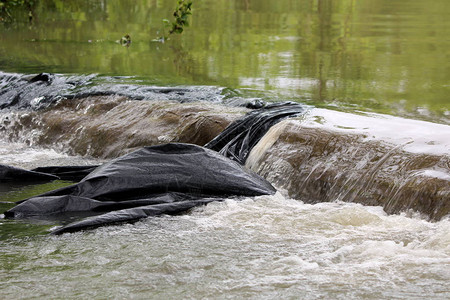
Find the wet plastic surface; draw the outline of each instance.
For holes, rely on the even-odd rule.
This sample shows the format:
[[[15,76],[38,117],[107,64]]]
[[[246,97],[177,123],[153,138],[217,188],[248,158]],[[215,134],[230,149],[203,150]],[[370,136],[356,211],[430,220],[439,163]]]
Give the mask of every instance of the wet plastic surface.
[[[19,181],[24,182],[36,182],[49,181],[59,179],[59,177],[48,173],[31,170],[31,171],[11,166],[3,165],[0,164],[0,183],[5,182],[15,182]]]
[[[232,123],[219,135],[210,142],[205,145],[205,147],[219,152],[225,156],[242,164],[244,164],[251,150],[271,127],[285,118],[295,116],[305,111],[305,106],[294,102],[283,102],[270,104],[258,110],[252,111],[242,118]]]
[[[33,171],[47,172],[53,177],[72,180],[77,180],[86,175],[76,184],[56,190],[22,201],[17,206],[4,213],[7,218],[42,217],[78,213],[92,213],[92,216],[61,227],[52,233],[57,234],[125,222],[132,222],[150,216],[165,214],[178,214],[199,205],[203,205],[212,201],[222,201],[228,197],[270,195],[276,192],[275,188],[267,181],[258,175],[242,168],[251,150],[273,125],[290,116],[296,116],[304,111],[305,107],[297,103],[287,102],[267,105],[234,122],[219,135],[204,147],[189,144],[173,143],[143,148],[108,162],[98,167],[93,166],[81,167],[50,167],[38,168]]]
[[[105,214],[90,217],[65,226],[53,232],[57,234],[123,222],[133,222],[142,218],[156,215],[180,213],[199,205],[203,205],[212,201],[220,201],[230,196],[252,196],[274,194],[275,190],[267,181],[254,173],[244,170],[242,166],[214,151],[199,146],[188,144],[167,144],[159,146],[146,147],[106,163],[97,168],[77,184],[40,195],[21,202],[16,206],[5,213],[5,217],[12,218],[53,216],[59,214],[78,212],[110,212]]]
[[[31,171],[49,174],[59,177],[59,179],[64,180],[74,181],[76,182],[81,180],[98,167],[98,165],[94,166],[58,166],[38,167],[31,170]]]

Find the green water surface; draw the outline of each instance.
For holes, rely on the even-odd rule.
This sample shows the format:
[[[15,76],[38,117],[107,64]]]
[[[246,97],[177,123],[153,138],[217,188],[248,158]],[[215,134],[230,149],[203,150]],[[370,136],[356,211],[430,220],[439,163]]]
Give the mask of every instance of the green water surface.
[[[133,76],[130,82],[163,85],[213,85],[238,89],[244,94],[257,92],[268,99],[301,101],[323,107],[335,107],[339,109],[372,111],[416,118],[450,124],[450,0],[339,0],[193,0],[191,26],[182,34],[163,43],[151,41],[161,34],[164,18],[170,19],[176,4],[176,0],[86,0],[82,1],[38,0],[32,10],[33,20],[28,23],[28,11],[14,10],[15,21],[0,23],[0,71],[27,73],[48,72]],[[132,42],[128,48],[116,42],[126,34],[130,34]]]
[[[8,210],[14,207],[18,201],[24,200],[41,194],[50,191],[73,184],[73,182],[60,180],[56,180],[48,183],[38,183],[26,185],[7,186],[5,183],[0,183],[0,214]],[[56,222],[39,220],[14,220],[2,219],[0,215],[0,243],[6,239],[24,237],[42,234],[46,234],[51,227],[55,226]]]

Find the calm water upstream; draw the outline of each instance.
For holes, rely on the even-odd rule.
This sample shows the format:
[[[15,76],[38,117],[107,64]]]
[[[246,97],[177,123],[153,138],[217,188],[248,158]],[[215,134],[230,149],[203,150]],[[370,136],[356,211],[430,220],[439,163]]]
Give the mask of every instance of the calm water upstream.
[[[0,71],[30,73],[45,72],[132,76],[129,82],[165,85],[213,85],[235,89],[246,96],[301,101],[337,109],[373,111],[424,119],[450,124],[450,18],[450,2],[446,0],[423,1],[415,0],[344,0],[340,1],[318,0],[194,0],[191,24],[181,36],[176,36],[164,44],[151,41],[161,34],[164,18],[170,19],[176,1],[92,0],[85,1],[39,0],[33,9],[34,21],[29,25],[27,12],[16,12],[16,22],[0,25]],[[128,33],[133,41],[130,47],[123,47],[115,42]]]
[[[14,22],[0,24],[0,72],[23,73],[100,74],[94,79],[160,86],[210,86],[228,88],[225,93],[237,96],[305,102],[316,106],[349,111],[371,111],[450,124],[450,1],[386,0],[296,0],[194,0],[191,24],[182,35],[173,37],[164,43],[154,41],[163,27],[162,18],[170,18],[176,1],[87,0],[83,1],[39,0],[33,8],[33,21],[29,23],[26,11],[13,10]],[[0,299],[216,299],[245,298],[258,299],[450,299],[450,217],[437,222],[428,222],[411,213],[387,216],[381,208],[341,202],[312,205],[283,197],[282,192],[272,196],[231,200],[198,208],[184,216],[150,218],[132,225],[113,226],[80,233],[51,236],[45,234],[57,223],[0,219]],[[100,162],[5,141],[0,133],[0,163],[29,168],[40,166],[94,164]],[[51,185],[40,185],[0,192],[0,212],[10,208],[13,202],[69,183],[56,182]],[[127,33],[133,41],[129,47],[121,46],[117,41]]]

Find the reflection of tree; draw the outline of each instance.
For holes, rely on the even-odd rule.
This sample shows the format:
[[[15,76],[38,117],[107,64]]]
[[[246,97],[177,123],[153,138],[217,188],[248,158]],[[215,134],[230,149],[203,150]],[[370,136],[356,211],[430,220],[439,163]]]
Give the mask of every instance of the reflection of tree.
[[[168,78],[174,77],[177,81],[198,82],[236,87],[244,86],[269,90],[306,98],[311,97],[321,103],[334,99],[341,103],[357,104],[383,112],[389,112],[389,106],[398,105],[408,111],[427,105],[438,111],[448,111],[448,79],[450,75],[448,37],[450,33],[446,12],[450,10],[450,1],[437,0],[431,5],[425,1],[416,1],[410,5],[399,5],[407,1],[379,0],[375,1],[339,0],[278,0],[201,0],[196,8],[191,29],[159,51],[149,39],[154,37],[161,24],[161,17],[170,15],[175,1],[91,0],[87,1],[63,0],[38,0],[34,14],[40,17],[31,30],[3,31],[0,51],[28,64],[40,65],[65,71],[97,72],[109,74],[112,68],[123,74]],[[128,33],[133,37],[133,46],[126,52],[113,42]]]
[[[355,0],[336,1],[326,0],[318,0],[316,1],[311,1],[308,9],[303,12],[302,21],[300,19],[297,33],[300,38],[297,45],[300,58],[296,67],[297,72],[296,76],[300,78],[311,78],[315,80],[316,84],[308,90],[312,95],[315,100],[322,102],[331,100],[336,97],[346,98],[346,78],[353,79],[352,70],[361,68],[360,52],[353,53],[348,49],[347,45],[354,15],[354,4]],[[301,87],[299,92],[304,93],[304,87]]]
[[[36,4],[36,1],[30,0],[0,0],[0,23],[7,23],[12,22],[16,20],[16,15],[19,16],[18,19],[21,22],[27,20],[31,23],[33,19],[34,13],[34,8]]]
[[[326,99],[327,95],[327,79],[328,77],[324,66],[325,62],[325,53],[331,49],[332,29],[331,23],[332,17],[332,4],[331,0],[318,0],[318,7],[317,11],[318,19],[318,35],[319,39],[318,50],[319,50],[318,54],[319,58],[318,67],[318,100],[322,102]]]
[[[174,44],[176,43],[170,45],[170,54],[172,58],[173,66],[175,70],[177,75],[184,77],[188,76],[192,78],[193,82],[202,83],[208,83],[210,84],[215,81],[205,70],[207,69],[206,61],[196,58],[188,51],[184,48],[182,44]]]
[[[172,51],[174,55],[173,60],[173,64],[177,74],[193,74],[193,66],[197,63],[192,58],[187,51],[185,51],[182,45],[171,45],[170,48]]]
[[[245,4],[245,9],[247,12],[250,8],[250,0],[243,0]]]
[[[333,10],[332,9],[332,4],[331,0],[318,0],[318,6],[317,10],[318,22],[319,42],[318,49],[321,51],[329,51],[331,47],[331,23]]]

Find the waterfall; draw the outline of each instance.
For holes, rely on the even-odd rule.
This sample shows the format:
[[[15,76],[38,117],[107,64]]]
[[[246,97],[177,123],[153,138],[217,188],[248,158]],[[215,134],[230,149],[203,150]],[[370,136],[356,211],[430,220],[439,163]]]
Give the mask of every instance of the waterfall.
[[[448,132],[448,126],[418,121],[406,120],[384,116],[381,122],[373,116],[361,116],[351,115],[353,126],[343,126],[343,120],[350,117],[348,114],[323,110],[313,110],[308,116],[295,120],[283,121],[271,128],[250,153],[246,166],[260,174],[278,187],[286,190],[289,196],[310,203],[327,202],[336,200],[383,206],[386,212],[393,213],[409,210],[419,211],[430,218],[438,220],[450,212],[450,171],[449,140],[444,138]],[[410,133],[392,132],[392,128],[398,128],[397,122],[407,122]],[[335,126],[334,117],[338,120],[340,126]],[[421,134],[427,132],[426,137]]]
[[[246,160],[246,166],[266,178],[293,198],[312,203],[337,200],[383,206],[387,213],[396,213],[408,210],[419,211],[429,218],[438,220],[449,213],[450,185],[450,154],[449,126],[376,114],[359,115],[295,105],[287,108],[288,115],[302,114],[293,119],[281,121],[283,116],[272,123],[269,111],[263,127],[257,124],[264,114],[251,113],[239,123],[231,123],[251,111],[242,105],[231,106],[215,103],[224,97],[217,89],[206,90],[195,87],[162,89],[153,87],[107,84],[93,85],[96,76],[67,77],[60,75],[41,75],[37,78],[23,75],[2,73],[0,103],[17,98],[16,103],[0,112],[0,130],[3,139],[13,142],[23,142],[31,146],[48,147],[64,153],[102,158],[111,158],[123,155],[144,146],[176,142],[191,143],[221,149],[226,149],[224,153],[242,162]],[[210,95],[213,100],[206,102],[185,102],[181,97],[192,97],[185,93],[194,93],[194,100]],[[150,95],[163,95],[176,100],[144,101],[138,96],[145,93],[144,100],[159,100]],[[51,107],[32,106],[31,103],[52,103]],[[21,102],[25,99],[48,99],[45,101]],[[59,97],[55,87],[62,88],[63,97]],[[234,140],[240,134],[239,144]],[[22,107],[20,103],[30,104]]]

